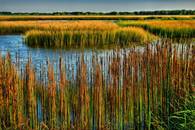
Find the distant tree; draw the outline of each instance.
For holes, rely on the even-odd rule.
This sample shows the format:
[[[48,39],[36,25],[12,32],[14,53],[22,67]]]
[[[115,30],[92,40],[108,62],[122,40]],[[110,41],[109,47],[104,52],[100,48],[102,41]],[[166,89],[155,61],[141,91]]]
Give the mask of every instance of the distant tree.
[[[118,15],[118,12],[112,11],[114,12],[105,13],[108,15]]]
[[[11,12],[0,12],[1,15],[11,15],[13,13]]]
[[[5,12],[7,11],[0,12],[0,15],[195,15],[195,10],[186,10],[182,9],[184,10],[165,10],[149,11],[143,11],[127,12],[117,12],[115,11],[103,13],[104,12],[78,12],[80,11],[74,12],[58,12],[48,13],[32,12],[31,13],[27,12],[14,12],[16,13],[10,12]]]

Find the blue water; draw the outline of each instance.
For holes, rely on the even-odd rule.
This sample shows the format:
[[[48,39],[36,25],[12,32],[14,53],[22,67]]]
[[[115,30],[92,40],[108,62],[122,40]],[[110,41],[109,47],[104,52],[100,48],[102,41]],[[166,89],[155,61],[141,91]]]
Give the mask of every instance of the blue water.
[[[78,68],[79,59],[80,59],[82,55],[84,58],[84,62],[85,62],[87,66],[87,70],[88,78],[90,78],[90,73],[92,73],[91,68],[92,70],[92,60],[94,55],[96,58],[96,62],[102,63],[103,65],[103,73],[107,74],[109,65],[108,61],[109,57],[111,57],[115,56],[115,49],[105,50],[92,50],[88,49],[84,50],[73,49],[71,50],[59,49],[53,50],[55,49],[32,48],[29,47],[23,43],[23,36],[21,35],[8,35],[4,36],[0,36],[0,51],[2,55],[6,55],[8,51],[11,54],[12,60],[16,65],[16,56],[18,60],[17,65],[19,68],[19,70],[23,70],[25,66],[29,59],[30,57],[32,62],[32,63],[37,74],[41,73],[46,72],[47,68],[46,66],[47,66],[46,62],[49,60],[50,63],[54,66],[55,72],[56,73],[58,73],[59,69],[58,64],[59,66],[59,58],[62,57],[64,65],[65,66],[68,78],[71,79],[75,78],[74,75],[76,75],[76,72]],[[121,56],[131,50],[129,49],[125,48],[127,49],[120,49],[117,51]],[[143,47],[137,47],[138,50],[143,50]]]
[[[11,55],[13,63],[15,63],[18,68],[18,70],[24,70],[24,68],[29,59],[30,58],[31,58],[32,64],[35,70],[37,75],[40,75],[45,78],[44,74],[47,75],[47,61],[49,61],[54,67],[55,73],[58,73],[59,73],[59,62],[60,56],[63,60],[63,64],[65,68],[67,74],[67,78],[70,80],[74,80],[78,68],[79,62],[79,58],[80,60],[82,56],[84,57],[84,61],[87,67],[87,76],[89,80],[91,76],[93,67],[92,62],[93,57],[95,57],[95,62],[102,64],[101,68],[105,77],[108,72],[108,68],[111,62],[109,60],[110,57],[115,57],[117,52],[122,58],[125,53],[127,53],[132,50],[143,52],[144,48],[143,46],[136,46],[136,48],[126,48],[115,50],[117,49],[101,50],[97,50],[87,49],[83,50],[73,49],[72,50],[58,49],[54,50],[54,49],[32,48],[31,48],[24,44],[22,35],[7,35],[5,36],[0,36],[0,51],[2,55],[6,55],[8,51]],[[186,46],[177,44],[173,46],[175,46],[181,50],[186,50]],[[154,44],[158,44],[161,42],[155,42],[157,43],[152,43]],[[122,66],[123,62],[121,59],[121,64]],[[18,59],[20,60],[16,60],[16,58]],[[56,78],[57,78],[57,74],[56,74]]]

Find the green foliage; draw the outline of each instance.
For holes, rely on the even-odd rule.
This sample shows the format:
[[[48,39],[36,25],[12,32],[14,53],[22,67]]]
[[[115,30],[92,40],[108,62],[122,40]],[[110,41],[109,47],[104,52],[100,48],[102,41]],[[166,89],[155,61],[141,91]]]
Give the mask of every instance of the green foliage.
[[[171,114],[172,115],[168,118],[170,118],[171,126],[170,124],[171,128],[171,129],[180,130],[180,129],[185,130],[191,130],[195,129],[195,97],[193,96],[189,96],[191,97],[187,98],[186,104],[182,106],[181,107],[180,105],[181,109],[180,111],[177,111]]]

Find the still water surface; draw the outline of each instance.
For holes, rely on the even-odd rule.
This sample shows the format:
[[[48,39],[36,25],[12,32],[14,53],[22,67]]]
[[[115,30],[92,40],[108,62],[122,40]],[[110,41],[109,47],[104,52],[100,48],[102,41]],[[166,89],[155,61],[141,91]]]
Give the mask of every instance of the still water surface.
[[[145,51],[143,46],[136,46],[134,49],[133,47],[129,48],[124,48],[116,50],[117,49],[107,49],[95,50],[91,49],[79,50],[74,49],[70,50],[60,49],[55,49],[57,50],[51,49],[35,48],[31,48],[24,44],[22,35],[7,35],[3,36],[0,36],[0,49],[1,55],[6,55],[9,51],[14,62],[18,59],[17,65],[19,66],[19,70],[23,70],[30,56],[31,60],[32,58],[32,63],[34,67],[37,74],[44,73],[43,69],[47,70],[46,63],[49,59],[49,62],[54,66],[55,72],[55,73],[59,73],[59,66],[58,68],[59,62],[59,58],[62,57],[64,65],[65,65],[67,74],[67,77],[69,80],[75,77],[78,67],[79,60],[83,55],[84,59],[85,64],[86,63],[87,67],[87,71],[88,79],[93,71],[91,71],[92,67],[92,60],[95,55],[96,62],[103,64],[103,66],[102,70],[105,75],[104,74],[105,77],[108,72],[108,67],[111,63],[109,62],[109,58],[112,57],[116,56],[116,52],[120,55],[120,57],[123,57],[123,55],[129,53],[129,51],[133,50],[141,52]],[[173,46],[175,46],[179,48],[179,50],[186,50],[186,46],[185,46],[177,44]],[[155,42],[151,45],[155,44],[159,44],[161,42]],[[123,63],[121,60],[121,64]]]

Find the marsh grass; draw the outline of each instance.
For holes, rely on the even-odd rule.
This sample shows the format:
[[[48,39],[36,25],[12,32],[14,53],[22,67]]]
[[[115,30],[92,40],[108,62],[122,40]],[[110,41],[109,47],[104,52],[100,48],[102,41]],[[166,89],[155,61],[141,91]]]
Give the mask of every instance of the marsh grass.
[[[180,20],[176,21],[172,20],[167,20],[163,21],[159,20],[152,20],[150,21],[120,21],[119,20],[118,25],[123,26],[132,26],[141,27],[156,35],[159,35],[160,37],[171,38],[194,38],[195,36],[195,27],[194,25],[195,21],[193,20]]]
[[[59,81],[56,77],[52,64],[48,61],[47,76],[42,80],[38,80],[30,60],[29,61],[24,72],[19,75],[15,66],[12,62],[9,54],[5,57],[0,56],[0,109],[1,129],[89,129],[181,129],[193,129],[194,113],[194,98],[195,68],[194,55],[191,55],[195,50],[189,45],[187,53],[181,52],[176,48],[171,47],[169,43],[145,48],[143,53],[133,50],[126,54],[123,54],[123,59],[117,51],[109,59],[109,69],[108,76],[104,75],[103,69],[104,64],[98,62],[94,58],[92,72],[91,83],[88,83],[87,67],[84,61],[84,57],[79,58],[76,79],[69,80],[65,77],[70,74],[65,72],[65,67],[60,57],[59,69],[60,73]],[[41,110],[41,114],[36,112]],[[36,107],[41,105],[41,108]]]
[[[138,43],[141,44],[146,44],[154,40],[155,38],[156,37],[141,28],[135,27],[128,27],[126,28],[122,28],[110,30],[96,31],[85,30],[79,31],[42,31],[36,30],[28,31],[25,35],[25,43],[30,46],[33,47],[40,47],[59,48],[82,47],[98,47],[102,46],[111,45],[125,46]]]
[[[80,21],[52,22],[30,21],[18,21],[16,22],[10,21],[6,22],[0,22],[0,34],[24,34],[24,42],[28,45],[32,47],[58,48],[68,48],[95,47],[103,47],[112,45],[125,46],[130,45],[134,43],[139,44],[145,44],[153,41],[156,37],[141,28],[133,27],[121,28],[114,23],[110,22],[102,21]]]

